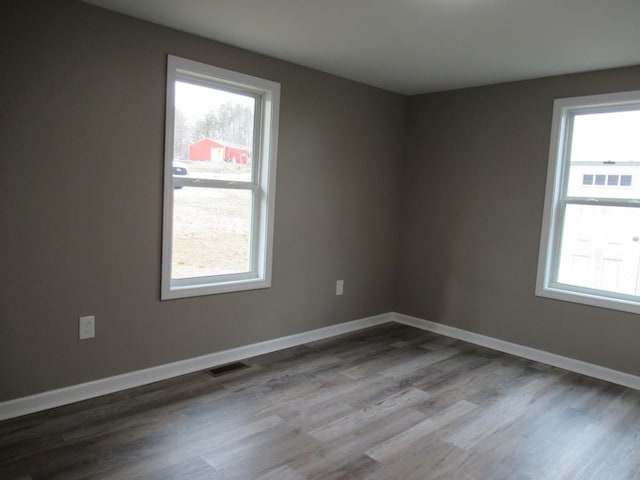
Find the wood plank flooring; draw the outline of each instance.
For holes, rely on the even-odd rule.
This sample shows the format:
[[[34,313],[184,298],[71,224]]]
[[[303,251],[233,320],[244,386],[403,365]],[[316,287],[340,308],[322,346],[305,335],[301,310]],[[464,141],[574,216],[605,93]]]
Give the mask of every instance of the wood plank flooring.
[[[603,480],[640,479],[640,392],[397,324],[386,325],[245,360],[251,367],[218,377],[200,372],[0,423],[0,480],[76,479],[298,480],[307,479],[425,479],[470,480],[532,479]]]

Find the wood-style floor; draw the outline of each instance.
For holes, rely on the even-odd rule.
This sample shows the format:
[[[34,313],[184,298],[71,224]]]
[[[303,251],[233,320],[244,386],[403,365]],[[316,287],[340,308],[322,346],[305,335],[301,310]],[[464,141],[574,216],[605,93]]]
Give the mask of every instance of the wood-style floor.
[[[332,479],[417,479],[478,480],[521,479],[619,480],[640,478],[640,392],[407,327],[390,324],[246,360],[250,368],[218,377],[201,372],[0,423],[0,479],[254,479],[267,480]]]

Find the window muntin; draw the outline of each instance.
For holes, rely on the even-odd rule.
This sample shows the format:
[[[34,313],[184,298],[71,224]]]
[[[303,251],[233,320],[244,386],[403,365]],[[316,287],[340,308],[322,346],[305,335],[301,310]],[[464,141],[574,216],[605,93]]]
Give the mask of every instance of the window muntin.
[[[640,172],[640,91],[627,93],[555,100],[547,188],[536,292],[542,296],[640,313],[640,188],[632,178]]]
[[[169,55],[168,62],[166,118],[162,293],[164,299],[270,287],[271,255],[272,248],[279,85],[272,82]]]

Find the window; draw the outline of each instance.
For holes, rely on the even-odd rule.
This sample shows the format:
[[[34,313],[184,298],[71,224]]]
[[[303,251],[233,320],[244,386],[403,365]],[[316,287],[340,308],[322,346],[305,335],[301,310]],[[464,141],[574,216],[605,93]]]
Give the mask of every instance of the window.
[[[554,107],[547,184],[536,293],[541,296],[632,312],[640,313],[640,188],[632,178],[640,173],[640,91],[555,100]]]
[[[597,175],[597,177],[595,185],[604,186],[616,186],[629,187],[632,185],[632,181],[633,175]],[[594,175],[590,174],[583,174],[582,177],[582,185],[594,185]]]
[[[169,55],[167,74],[163,235],[162,299],[192,296],[270,287],[271,271],[279,98],[280,84],[266,80]]]

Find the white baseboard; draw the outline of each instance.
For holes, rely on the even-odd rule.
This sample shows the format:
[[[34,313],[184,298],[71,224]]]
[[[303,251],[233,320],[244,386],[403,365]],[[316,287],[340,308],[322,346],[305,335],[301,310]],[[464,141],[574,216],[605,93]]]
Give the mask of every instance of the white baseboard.
[[[640,390],[640,377],[586,362],[498,339],[471,332],[450,326],[398,313],[391,313],[393,321],[468,342],[528,359],[620,385]]]
[[[388,313],[330,326],[301,333],[278,338],[159,366],[41,393],[0,403],[0,421],[99,396],[214,367],[283,349],[378,325],[392,321],[392,314]]]
[[[180,361],[42,393],[0,403],[0,421],[99,396],[214,367],[283,349],[390,322],[395,322],[440,334],[581,374],[640,390],[640,377],[604,367],[566,357],[453,327],[394,312],[360,319],[305,332]]]

